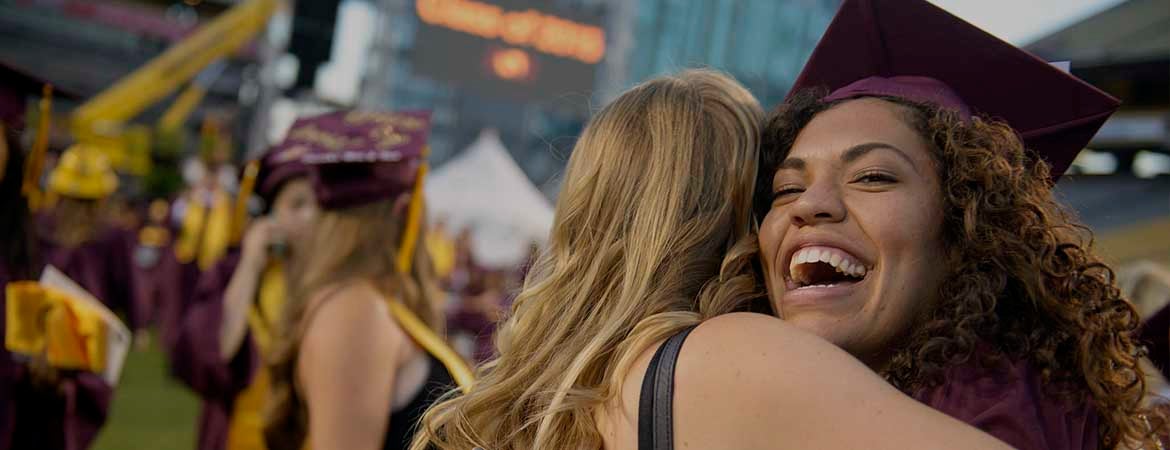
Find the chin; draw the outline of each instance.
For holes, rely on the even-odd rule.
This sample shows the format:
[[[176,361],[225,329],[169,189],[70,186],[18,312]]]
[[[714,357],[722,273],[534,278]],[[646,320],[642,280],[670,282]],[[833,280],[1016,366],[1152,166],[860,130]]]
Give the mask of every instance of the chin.
[[[839,347],[844,348],[854,333],[850,332],[850,328],[841,325],[849,319],[816,311],[805,311],[782,319],[799,329],[822,338]]]

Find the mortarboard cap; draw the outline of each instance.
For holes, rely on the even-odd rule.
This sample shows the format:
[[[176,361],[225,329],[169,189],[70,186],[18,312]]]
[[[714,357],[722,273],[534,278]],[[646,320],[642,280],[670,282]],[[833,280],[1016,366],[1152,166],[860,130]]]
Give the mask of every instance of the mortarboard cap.
[[[298,156],[307,167],[320,207],[327,209],[344,208],[392,198],[409,193],[410,199],[396,261],[399,271],[410,274],[422,220],[422,186],[427,169],[428,141],[430,129],[430,113],[425,111],[383,112],[338,111],[295,121],[281,147],[283,152]]]
[[[891,96],[953,109],[965,116],[980,114],[1005,121],[1018,132],[1028,148],[1036,152],[1051,165],[1054,178],[1062,174],[1110,115],[1119,107],[1119,101],[1077,78],[1014,46],[999,39],[923,0],[845,0],[794,84],[793,93],[806,88],[824,87],[831,91],[826,101],[867,96]]]
[[[308,168],[301,160],[302,154],[288,151],[289,145],[279,145],[272,148],[258,160],[255,188],[255,192],[270,203],[281,185],[292,178],[308,175]]]
[[[308,175],[308,168],[299,158],[304,155],[286,151],[289,147],[283,144],[271,148],[258,159],[249,162],[243,169],[233,213],[232,242],[238,242],[242,239],[248,211],[248,201],[253,193],[258,194],[270,207],[283,183],[294,178]]]
[[[320,204],[325,209],[353,206],[390,198],[411,191],[419,174],[419,167],[425,160],[430,124],[430,112],[399,112],[391,113],[340,111],[302,119],[294,123],[281,147],[281,154],[296,156],[307,166]]]
[[[45,82],[6,62],[0,60],[0,121],[10,128],[23,128],[25,119],[25,113],[29,98],[41,95]]]
[[[49,83],[6,61],[0,61],[0,129],[22,130],[25,126],[26,111],[30,97],[39,97],[39,122],[35,138],[25,163],[21,192],[28,199],[30,207],[35,210],[43,203],[43,194],[38,183],[43,169],[43,160],[49,144],[51,125],[51,103],[54,91]],[[74,99],[79,98],[75,94],[64,92],[63,97]],[[94,186],[101,185],[109,180],[103,180]],[[60,97],[63,92],[56,92]]]

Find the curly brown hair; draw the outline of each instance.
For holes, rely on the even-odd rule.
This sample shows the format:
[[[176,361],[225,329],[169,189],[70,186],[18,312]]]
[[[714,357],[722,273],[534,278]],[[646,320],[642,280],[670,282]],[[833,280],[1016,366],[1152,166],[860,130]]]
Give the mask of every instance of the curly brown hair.
[[[1028,362],[1038,370],[1046,386],[1054,386],[1052,395],[1091,401],[1102,418],[1099,437],[1104,449],[1125,441],[1157,449],[1150,432],[1163,426],[1165,419],[1141,407],[1145,377],[1138,363],[1145,351],[1133,337],[1141,319],[1132,304],[1122,297],[1111,270],[1092,250],[1092,232],[1052,197],[1053,183],[1048,164],[1026,151],[1017,133],[1005,123],[981,117],[966,120],[952,111],[891,97],[878,97],[903,107],[903,119],[928,142],[941,182],[944,210],[943,238],[946,251],[946,281],[939,286],[938,303],[915,322],[881,374],[905,393],[940,385],[945,370],[971,358],[977,345],[990,347],[991,357],[977,362],[988,365],[1008,359]],[[801,131],[817,114],[841,102],[823,102],[824,90],[803,90],[768,116],[764,129],[754,205],[756,217],[763,218],[770,208],[772,176]]]

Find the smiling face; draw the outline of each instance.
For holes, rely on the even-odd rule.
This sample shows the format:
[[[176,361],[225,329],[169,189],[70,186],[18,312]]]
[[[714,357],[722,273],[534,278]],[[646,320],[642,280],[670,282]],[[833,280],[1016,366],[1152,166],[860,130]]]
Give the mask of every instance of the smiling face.
[[[760,226],[761,257],[772,305],[786,321],[831,341],[876,369],[885,363],[897,338],[907,333],[915,318],[935,301],[944,265],[941,231],[943,214],[938,173],[927,143],[906,121],[908,109],[879,99],[866,98],[844,102],[815,116],[797,136],[788,155],[772,178],[772,203]]]

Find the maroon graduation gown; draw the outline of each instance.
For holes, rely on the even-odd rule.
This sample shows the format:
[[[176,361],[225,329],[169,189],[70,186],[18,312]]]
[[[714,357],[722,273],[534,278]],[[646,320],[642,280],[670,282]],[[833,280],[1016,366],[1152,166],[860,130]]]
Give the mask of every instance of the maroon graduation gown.
[[[132,253],[136,240],[130,231],[112,227],[108,227],[99,231],[95,238],[77,247],[64,247],[46,237],[51,235],[54,220],[50,217],[42,216],[38,221],[38,225],[43,232],[39,241],[43,261],[54,266],[81,286],[115,312],[125,316],[129,329],[138,330],[148,325],[148,309],[141,306],[135,297],[134,268]]]
[[[1139,332],[1139,338],[1142,344],[1146,345],[1149,352],[1149,358],[1160,370],[1167,380],[1170,380],[1170,305],[1167,305],[1147,319],[1143,324]]]
[[[225,258],[200,276],[189,306],[180,321],[174,347],[169,351],[172,373],[184,382],[200,396],[203,402],[198,424],[197,450],[220,450],[225,447],[235,399],[241,391],[247,387],[260,363],[259,357],[249,333],[232,361],[223,362],[219,355],[219,329],[223,314],[223,295],[239,260],[239,252],[231,251]]]
[[[90,372],[62,371],[56,389],[33,387],[22,356],[12,354],[0,345],[0,450],[34,449],[55,450],[80,450],[88,448],[106,420],[113,389],[99,376]],[[12,270],[0,263],[0,287],[27,277],[16,276]],[[4,335],[6,324],[5,291],[0,288],[0,336]]]
[[[917,392],[915,398],[933,408],[980,429],[1021,450],[1094,450],[1098,448],[1098,414],[1089,401],[1064,402],[1048,394],[1037,370],[1027,362],[1017,361],[992,369],[980,368],[976,362],[979,356],[978,352],[967,361],[947,370],[944,384]]]

